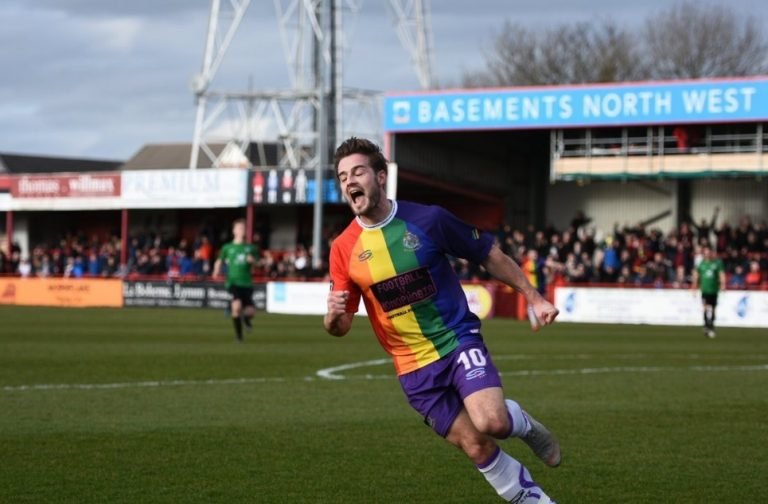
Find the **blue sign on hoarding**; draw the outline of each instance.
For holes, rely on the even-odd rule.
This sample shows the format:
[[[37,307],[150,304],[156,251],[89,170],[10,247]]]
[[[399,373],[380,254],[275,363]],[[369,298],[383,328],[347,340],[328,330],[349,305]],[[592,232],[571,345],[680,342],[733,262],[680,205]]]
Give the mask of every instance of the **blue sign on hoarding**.
[[[518,88],[391,95],[384,102],[384,127],[388,132],[411,131],[489,129],[512,129],[617,126],[641,124],[729,122],[768,120],[768,77],[751,79],[602,85],[560,87]]]

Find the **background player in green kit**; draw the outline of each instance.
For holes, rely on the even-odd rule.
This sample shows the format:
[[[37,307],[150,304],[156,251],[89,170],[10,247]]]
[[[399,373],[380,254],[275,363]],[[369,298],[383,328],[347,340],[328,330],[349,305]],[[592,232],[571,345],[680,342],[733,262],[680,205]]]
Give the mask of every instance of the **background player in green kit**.
[[[224,245],[221,250],[214,266],[213,276],[217,278],[220,274],[222,263],[227,265],[227,274],[225,286],[232,296],[231,303],[231,314],[237,340],[243,342],[243,325],[250,329],[252,317],[254,316],[253,289],[253,283],[251,275],[253,265],[257,263],[259,258],[259,250],[252,244],[245,243],[245,234],[246,228],[244,219],[238,219],[233,222],[233,241]]]
[[[715,338],[714,324],[715,314],[719,291],[725,288],[726,283],[724,265],[722,260],[712,254],[712,249],[708,246],[704,246],[702,250],[703,258],[697,267],[693,270],[693,289],[700,287],[703,306],[704,320],[704,331],[708,338]]]

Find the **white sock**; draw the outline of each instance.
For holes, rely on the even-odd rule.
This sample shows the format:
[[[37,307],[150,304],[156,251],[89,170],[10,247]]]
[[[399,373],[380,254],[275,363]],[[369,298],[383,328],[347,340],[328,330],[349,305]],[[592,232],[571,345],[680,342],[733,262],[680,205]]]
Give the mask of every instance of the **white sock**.
[[[530,474],[524,466],[504,452],[499,449],[493,460],[486,465],[478,468],[485,478],[494,489],[505,501],[520,504],[546,503],[551,501],[532,479]]]
[[[531,428],[530,422],[522,409],[516,401],[507,398],[505,401],[511,423],[510,432],[508,437],[523,437],[528,434]]]

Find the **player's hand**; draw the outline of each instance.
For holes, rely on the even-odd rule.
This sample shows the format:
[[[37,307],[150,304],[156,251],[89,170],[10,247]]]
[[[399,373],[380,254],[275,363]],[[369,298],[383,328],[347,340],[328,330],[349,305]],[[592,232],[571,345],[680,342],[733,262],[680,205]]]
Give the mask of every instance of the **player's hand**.
[[[534,331],[538,330],[541,325],[549,325],[553,323],[559,313],[559,309],[543,298],[540,299],[529,305],[529,316],[532,327]]]
[[[337,316],[347,312],[346,308],[349,297],[349,291],[331,291],[328,295],[327,302],[328,314],[332,316]]]

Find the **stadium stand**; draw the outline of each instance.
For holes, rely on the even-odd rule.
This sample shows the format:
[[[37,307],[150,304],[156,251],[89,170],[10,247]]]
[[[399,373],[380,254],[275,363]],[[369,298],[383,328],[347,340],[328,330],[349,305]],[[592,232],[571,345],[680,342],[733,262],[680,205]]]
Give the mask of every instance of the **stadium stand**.
[[[698,260],[703,244],[713,246],[726,265],[730,288],[759,288],[768,286],[768,228],[764,219],[754,223],[751,216],[743,216],[735,226],[726,221],[697,224],[685,222],[665,235],[658,229],[641,226],[616,227],[608,232],[589,227],[590,219],[577,212],[569,228],[561,231],[551,226],[544,229],[527,228],[523,230],[504,225],[495,232],[502,249],[520,264],[533,260],[538,285],[543,292],[547,286],[567,284],[614,284],[665,287],[686,287],[690,285],[692,269]],[[211,267],[227,230],[200,232],[193,240],[170,238],[157,231],[147,231],[131,237],[128,252],[128,262],[122,269],[119,264],[120,240],[116,235],[104,241],[79,235],[68,234],[51,243],[35,245],[29,258],[22,258],[18,246],[11,257],[0,256],[1,271],[7,274],[28,276],[162,278],[197,280],[210,277]],[[294,250],[263,249],[254,276],[260,279],[308,279],[325,277],[325,268],[315,271],[311,269],[311,250],[301,242]],[[478,266],[457,259],[454,264],[457,273],[462,280],[486,280],[488,275]],[[325,233],[329,245],[340,230],[327,229]],[[260,245],[262,237],[256,232],[254,242]]]

